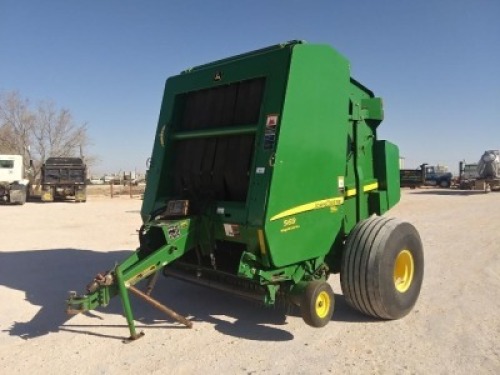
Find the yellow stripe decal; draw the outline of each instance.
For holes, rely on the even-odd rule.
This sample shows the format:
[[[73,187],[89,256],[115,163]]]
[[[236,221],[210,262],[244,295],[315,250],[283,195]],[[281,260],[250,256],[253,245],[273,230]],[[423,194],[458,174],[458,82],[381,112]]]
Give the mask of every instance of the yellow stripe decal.
[[[309,211],[316,210],[328,207],[332,207],[341,205],[345,202],[343,197],[334,197],[326,199],[308,203],[286,210],[272,217],[269,221],[274,221],[285,217]],[[366,192],[373,190],[378,189],[378,182],[368,184],[363,187],[363,191]],[[346,197],[356,196],[357,190],[354,188],[352,189],[346,189]]]
[[[355,195],[357,194],[357,190],[354,188],[352,189],[347,189],[346,193],[346,197],[356,196]]]
[[[378,189],[378,182],[373,183],[369,184],[368,184],[363,187],[363,192],[367,192],[373,190]],[[346,189],[346,197],[351,197],[356,195],[357,194],[357,190],[356,188]]]
[[[376,183],[372,183],[364,186],[363,191],[365,192],[373,190],[378,189],[378,182],[374,182]]]
[[[269,220],[273,221],[289,216],[309,211],[314,210],[341,205],[344,201],[344,197],[334,197],[332,198],[326,199],[308,203],[303,205],[297,206],[293,208],[286,210],[274,216]]]

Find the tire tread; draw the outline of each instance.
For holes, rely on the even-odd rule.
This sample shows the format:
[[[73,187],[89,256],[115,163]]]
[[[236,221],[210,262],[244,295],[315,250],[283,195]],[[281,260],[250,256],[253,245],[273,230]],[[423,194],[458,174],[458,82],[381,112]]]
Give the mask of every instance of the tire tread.
[[[358,223],[347,238],[342,256],[340,280],[343,293],[348,305],[365,314],[376,318],[389,319],[395,318],[385,305],[383,296],[379,278],[381,261],[390,240],[391,234],[398,230],[400,225],[410,225],[393,217],[382,217],[374,215],[369,218]],[[411,224],[412,234],[419,238],[418,234]]]

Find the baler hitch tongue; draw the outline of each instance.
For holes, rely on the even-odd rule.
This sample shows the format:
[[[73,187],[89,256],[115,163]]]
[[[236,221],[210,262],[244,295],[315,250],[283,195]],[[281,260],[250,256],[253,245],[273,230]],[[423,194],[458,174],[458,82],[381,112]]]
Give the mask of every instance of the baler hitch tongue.
[[[133,277],[129,274],[125,277],[123,276],[122,265],[115,266],[114,270],[105,272],[104,274],[99,273],[87,286],[87,293],[83,295],[79,295],[75,292],[69,292],[69,297],[66,301],[66,313],[70,315],[75,315],[79,313],[95,309],[100,306],[107,306],[113,296],[119,295],[121,299],[124,312],[130,331],[130,335],[129,340],[134,340],[140,338],[143,334],[136,333],[135,325],[132,311],[129,299],[129,292],[140,298],[165,314],[172,319],[190,328],[192,327],[192,322],[183,316],[172,310],[150,296],[156,280],[157,272],[147,275],[142,266],[141,261],[137,261],[134,254],[132,258],[134,266],[138,266],[143,271],[136,273],[132,271]],[[143,292],[124,280],[132,279],[136,282],[145,278],[149,279],[146,288],[146,292]],[[168,254],[167,250],[163,251]],[[157,254],[161,255],[162,251]]]
[[[101,274],[102,273],[97,274],[92,282],[87,285],[86,289],[88,293],[92,293],[98,290],[100,287],[105,286],[110,286],[114,284],[115,280],[112,272],[110,271],[105,272],[107,273]]]
[[[99,273],[95,277],[86,287],[86,294],[82,295],[78,295],[75,291],[70,291],[68,298],[66,301],[66,313],[70,315],[75,315],[79,313],[95,309],[100,306],[107,306],[111,298],[118,294],[118,291],[116,287],[116,281],[112,271],[108,271],[103,274]]]
[[[78,296],[77,292],[73,291],[69,291],[69,296],[66,302],[66,313],[69,315],[76,315],[82,312],[86,311],[83,306],[85,305],[80,301],[79,300],[85,297]]]

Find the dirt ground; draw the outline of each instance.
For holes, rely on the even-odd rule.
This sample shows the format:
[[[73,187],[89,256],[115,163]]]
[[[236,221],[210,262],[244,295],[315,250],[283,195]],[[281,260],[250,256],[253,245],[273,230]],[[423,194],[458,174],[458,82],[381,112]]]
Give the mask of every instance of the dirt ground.
[[[0,206],[1,223],[0,232],[0,374],[124,374],[129,373],[170,374],[341,374],[500,374],[500,193],[480,194],[448,190],[405,190],[400,204],[389,214],[409,221],[417,227],[423,239],[426,265],[423,287],[415,309],[406,317],[397,321],[377,321],[350,310],[342,297],[338,275],[329,278],[336,294],[336,309],[332,321],[322,329],[310,328],[297,315],[285,316],[281,309],[268,309],[233,296],[174,280],[161,278],[153,294],[161,301],[194,321],[193,329],[188,329],[164,318],[162,313],[132,297],[132,303],[139,329],[145,332],[143,339],[127,344],[121,342],[129,333],[117,297],[108,308],[68,318],[64,312],[64,302],[69,290],[81,291],[97,272],[104,271],[125,258],[138,244],[136,231],[140,225],[140,199],[99,197],[90,197],[87,203],[28,203],[23,206]]]

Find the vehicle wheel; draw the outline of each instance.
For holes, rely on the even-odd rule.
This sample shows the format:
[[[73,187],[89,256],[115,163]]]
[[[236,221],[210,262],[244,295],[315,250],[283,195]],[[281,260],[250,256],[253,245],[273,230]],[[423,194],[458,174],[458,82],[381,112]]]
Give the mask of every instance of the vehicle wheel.
[[[341,287],[347,303],[358,311],[371,316],[384,319],[398,319],[408,314],[416,303],[420,292],[424,270],[424,260],[423,249],[420,236],[412,224],[393,218],[373,216],[358,223],[348,237],[342,257],[340,278],[341,282]]]
[[[26,202],[26,195],[23,194],[20,199],[17,203],[20,205],[24,205]]]
[[[25,186],[20,186],[18,193],[16,190],[15,199],[15,203],[19,205],[23,205],[26,203],[27,199],[27,191]]]
[[[303,293],[300,305],[301,314],[304,322],[313,327],[323,327],[330,321],[334,310],[334,294],[330,285],[324,281],[313,281],[308,284]]]
[[[450,186],[450,181],[446,180],[441,180],[439,185],[443,188],[449,188]]]

